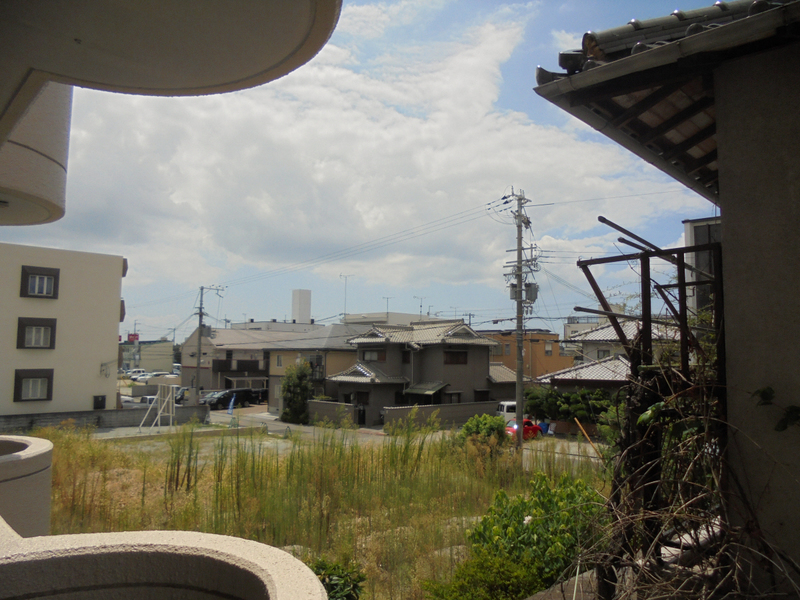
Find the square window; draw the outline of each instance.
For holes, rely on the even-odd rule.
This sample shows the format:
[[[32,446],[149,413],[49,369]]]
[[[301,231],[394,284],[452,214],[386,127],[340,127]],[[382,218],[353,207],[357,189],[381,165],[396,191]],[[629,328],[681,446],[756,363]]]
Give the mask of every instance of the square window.
[[[19,369],[15,371],[14,392],[13,402],[32,401],[52,401],[53,373],[53,369]]]
[[[22,272],[20,290],[20,297],[54,299],[58,299],[59,280],[60,269],[32,266],[22,266]]]
[[[56,319],[32,318],[18,317],[17,346],[18,349],[54,349],[56,337]]]
[[[374,350],[363,350],[363,361],[386,362],[386,350],[382,349],[378,349]]]

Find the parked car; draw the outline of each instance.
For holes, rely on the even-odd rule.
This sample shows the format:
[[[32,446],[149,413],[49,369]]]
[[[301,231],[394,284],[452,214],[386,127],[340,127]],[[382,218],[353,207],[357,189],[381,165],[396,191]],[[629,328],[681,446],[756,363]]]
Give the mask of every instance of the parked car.
[[[200,404],[208,404],[213,411],[222,408],[227,408],[230,404],[232,398],[234,398],[234,405],[243,408],[249,407],[253,403],[259,403],[258,397],[254,397],[253,390],[246,388],[239,388],[235,389],[223,390],[211,393],[200,400]]]
[[[129,378],[133,380],[137,377],[145,373],[145,369],[132,369],[126,372],[126,373]]]
[[[538,425],[534,424],[532,420],[528,419],[523,419],[523,440],[534,439],[542,430]],[[513,437],[517,435],[518,425],[516,419],[510,419],[506,425],[506,434]]]
[[[501,416],[505,420],[516,415],[516,401],[502,401],[498,403],[496,412],[496,416]]]
[[[175,403],[182,403],[187,397],[187,393],[190,389],[187,387],[181,387],[175,394]]]
[[[145,383],[147,379],[148,379],[153,376],[153,374],[148,372],[145,372],[131,377],[132,380],[137,382],[140,383]]]

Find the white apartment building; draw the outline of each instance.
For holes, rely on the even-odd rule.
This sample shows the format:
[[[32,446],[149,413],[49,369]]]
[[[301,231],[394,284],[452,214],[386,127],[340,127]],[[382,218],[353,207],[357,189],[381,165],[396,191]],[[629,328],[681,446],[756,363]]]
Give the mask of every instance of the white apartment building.
[[[0,315],[0,416],[109,409],[116,408],[116,376],[118,365],[118,328],[125,311],[121,296],[121,280],[127,268],[127,261],[123,257],[38,247],[0,243],[0,276],[3,311]]]

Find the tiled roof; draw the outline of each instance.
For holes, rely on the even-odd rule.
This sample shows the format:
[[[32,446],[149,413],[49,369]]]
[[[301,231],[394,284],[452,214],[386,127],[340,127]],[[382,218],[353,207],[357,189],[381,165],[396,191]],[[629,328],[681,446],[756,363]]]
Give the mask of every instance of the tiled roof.
[[[608,324],[597,328],[577,333],[570,337],[564,342],[576,342],[619,343],[619,339],[612,325]],[[652,324],[652,336],[653,340],[674,340],[679,339],[679,328],[657,324]],[[627,340],[631,340],[637,335],[640,330],[640,322],[635,320],[627,320],[619,322]]]
[[[516,383],[516,372],[501,363],[491,362],[489,370],[489,380],[493,383]],[[531,376],[523,376],[523,381],[531,381]]]
[[[555,372],[543,375],[535,379],[537,383],[550,384],[555,380],[562,381],[566,380],[587,381],[615,381],[624,382],[628,380],[630,373],[630,364],[624,356],[612,356],[601,360],[575,366]]]
[[[336,382],[387,384],[404,384],[408,382],[408,378],[401,376],[390,376],[373,366],[368,366],[360,362],[345,370],[326,379]]]
[[[440,344],[449,344],[491,346],[497,345],[497,342],[481,336],[461,320],[448,321],[413,323],[409,326],[396,326],[378,325],[373,327],[364,334],[350,339],[350,343],[355,345],[364,344],[386,343],[407,344],[417,347]]]
[[[559,73],[537,68],[537,93],[715,203],[719,203],[715,101],[712,82],[714,71],[722,62],[786,42],[787,33],[800,23],[800,0],[734,0],[691,11],[676,11],[670,15],[641,21],[635,20],[623,26],[584,35],[581,49],[561,52],[558,65],[566,72]]]
[[[336,324],[305,332],[296,332],[261,330],[233,329],[212,329],[212,338],[204,338],[204,344],[210,342],[216,347],[221,349],[276,350],[353,350],[352,346],[347,342],[351,337],[367,330],[369,326],[361,325],[347,325]]]

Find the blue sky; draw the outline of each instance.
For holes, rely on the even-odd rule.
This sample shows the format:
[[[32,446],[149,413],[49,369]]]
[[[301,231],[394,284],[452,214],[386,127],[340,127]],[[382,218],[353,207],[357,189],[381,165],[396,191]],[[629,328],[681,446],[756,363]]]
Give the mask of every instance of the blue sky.
[[[713,4],[709,1],[532,2],[516,4],[480,1],[407,0],[398,2],[346,2],[331,42],[307,65],[280,80],[255,89],[212,97],[179,99],[127,96],[75,90],[65,219],[49,225],[0,229],[2,241],[124,255],[131,267],[122,287],[129,313],[119,332],[140,331],[143,340],[174,335],[179,342],[192,331],[199,286],[227,285],[225,292],[206,299],[211,322],[224,327],[224,319],[291,319],[291,289],[311,289],[313,318],[335,323],[344,309],[346,276],[348,313],[384,311],[419,312],[470,318],[478,327],[514,315],[502,275],[516,236],[513,225],[501,215],[490,215],[485,206],[515,189],[524,189],[531,201],[532,239],[543,249],[542,270],[535,276],[542,289],[529,325],[559,331],[574,305],[594,306],[575,260],[617,252],[616,233],[596,223],[601,214],[663,246],[681,243],[682,219],[714,215],[709,203],[542,100],[533,91],[536,64],[557,71],[557,51],[577,47],[584,32]],[[615,300],[635,303],[635,273],[626,268],[600,271],[601,284]]]

